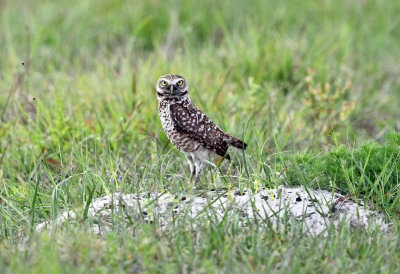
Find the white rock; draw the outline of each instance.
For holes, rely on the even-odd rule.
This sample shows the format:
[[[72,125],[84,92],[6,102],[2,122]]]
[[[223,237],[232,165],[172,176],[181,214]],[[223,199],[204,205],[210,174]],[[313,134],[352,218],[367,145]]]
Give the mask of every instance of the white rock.
[[[365,206],[358,204],[349,197],[323,190],[313,190],[300,187],[290,188],[281,186],[276,189],[263,189],[254,194],[249,190],[244,190],[241,194],[239,190],[225,191],[207,191],[195,196],[181,196],[176,199],[168,193],[151,193],[129,194],[114,193],[113,195],[101,197],[93,200],[88,211],[88,218],[96,219],[98,224],[94,228],[94,233],[100,233],[108,228],[112,227],[111,218],[116,216],[128,220],[158,221],[161,227],[167,227],[173,219],[186,214],[195,219],[208,214],[211,219],[222,220],[225,214],[230,218],[238,217],[243,226],[249,221],[267,226],[267,222],[272,222],[277,227],[282,226],[282,221],[288,219],[292,222],[302,226],[309,233],[318,234],[325,231],[328,226],[332,224],[336,225],[343,221],[351,225],[362,228],[378,225],[382,231],[390,228],[390,224],[386,223],[384,215]],[[66,221],[73,221],[77,216],[72,210],[61,214],[56,221],[56,225],[60,226]],[[51,222],[42,222],[35,228],[39,231],[52,226]]]

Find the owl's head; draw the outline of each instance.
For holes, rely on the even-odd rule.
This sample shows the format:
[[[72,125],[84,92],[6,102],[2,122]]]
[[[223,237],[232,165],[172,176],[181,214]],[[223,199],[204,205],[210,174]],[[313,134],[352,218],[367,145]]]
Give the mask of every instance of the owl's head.
[[[188,86],[185,79],[181,76],[176,74],[168,74],[161,76],[158,80],[156,86],[156,90],[158,99],[174,98],[178,98],[182,96],[186,96],[188,93]]]

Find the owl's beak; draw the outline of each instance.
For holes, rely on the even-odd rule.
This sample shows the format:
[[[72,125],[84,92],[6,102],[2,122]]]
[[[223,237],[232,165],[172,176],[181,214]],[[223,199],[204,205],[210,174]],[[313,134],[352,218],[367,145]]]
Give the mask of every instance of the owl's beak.
[[[176,86],[175,85],[171,85],[169,88],[169,89],[171,92],[172,95],[176,89],[177,90]]]

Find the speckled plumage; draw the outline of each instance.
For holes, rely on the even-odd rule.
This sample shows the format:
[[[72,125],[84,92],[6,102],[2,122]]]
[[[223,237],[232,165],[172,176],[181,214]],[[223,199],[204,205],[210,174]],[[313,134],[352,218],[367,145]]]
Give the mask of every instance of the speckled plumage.
[[[231,145],[238,148],[245,149],[247,145],[240,140],[223,131],[216,125],[200,110],[192,104],[188,94],[188,86],[185,80],[182,76],[174,74],[169,74],[161,76],[157,82],[156,88],[157,92],[159,117],[163,128],[170,142],[180,151],[185,154],[189,163],[192,176],[195,177],[195,182],[198,182],[204,162],[208,162],[208,153],[213,152],[230,160],[229,154],[227,154],[228,146]]]

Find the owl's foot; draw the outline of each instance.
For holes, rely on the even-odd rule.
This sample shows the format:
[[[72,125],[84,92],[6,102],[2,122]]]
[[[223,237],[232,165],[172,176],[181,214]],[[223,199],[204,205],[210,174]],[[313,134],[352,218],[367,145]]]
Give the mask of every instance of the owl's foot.
[[[196,171],[195,173],[195,169],[191,170],[190,182],[191,181],[192,182],[195,177]]]
[[[194,180],[194,184],[197,184],[198,180],[199,182],[200,174],[199,174],[197,175],[196,175]]]
[[[200,165],[196,166],[195,170],[195,174],[193,174],[194,176],[193,175],[194,180],[194,184],[195,184],[199,181],[201,173],[202,167],[201,162]]]

